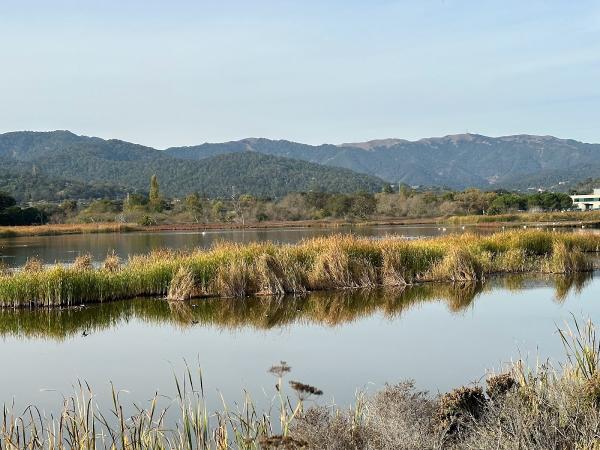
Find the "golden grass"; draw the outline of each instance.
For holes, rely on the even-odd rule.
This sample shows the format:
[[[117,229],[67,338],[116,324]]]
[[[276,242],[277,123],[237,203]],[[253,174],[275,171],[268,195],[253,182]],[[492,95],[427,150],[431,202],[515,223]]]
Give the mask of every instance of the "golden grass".
[[[113,251],[109,253],[108,253],[106,258],[104,262],[103,263],[103,269],[109,272],[115,272],[121,269],[121,261],[118,255]]]
[[[476,215],[454,216],[449,217],[445,221],[452,224],[474,224],[497,223],[525,223],[548,222],[599,222],[600,220],[600,211],[567,211],[563,212],[544,212],[534,213],[524,212],[507,214],[491,215]]]
[[[71,234],[78,234],[101,233],[135,231],[141,228],[134,224],[112,223],[88,223],[84,224],[53,224],[30,226],[0,226],[0,237],[38,236],[60,235]]]
[[[194,295],[196,283],[195,284],[194,275],[190,268],[182,265],[175,274],[169,286],[167,297],[168,300],[173,301],[184,301],[190,299]]]
[[[82,271],[89,270],[93,269],[93,262],[91,254],[87,253],[88,254],[79,255],[74,261],[72,268],[76,270]]]
[[[484,236],[466,234],[411,241],[393,237],[377,240],[346,235],[337,235],[306,240],[294,245],[276,245],[272,243],[254,243],[246,245],[221,243],[209,250],[180,251],[162,250],[131,257],[124,265],[114,262],[92,269],[90,261],[80,261],[72,267],[54,266],[45,269],[31,262],[22,270],[0,276],[0,306],[54,306],[96,302],[140,296],[166,296],[170,294],[175,298],[197,296],[226,297],[241,297],[257,294],[278,295],[311,291],[380,286],[394,286],[423,282],[449,281],[454,282],[479,282],[488,274],[525,272],[572,273],[592,270],[592,266],[586,253],[600,250],[600,235],[589,233],[574,234],[519,230]]]

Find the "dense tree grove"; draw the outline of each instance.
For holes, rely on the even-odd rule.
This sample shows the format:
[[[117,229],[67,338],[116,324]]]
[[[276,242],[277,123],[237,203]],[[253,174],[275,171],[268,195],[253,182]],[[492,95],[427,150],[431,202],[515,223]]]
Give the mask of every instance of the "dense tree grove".
[[[47,222],[47,215],[39,209],[30,207],[24,208],[17,206],[14,198],[4,193],[0,192],[0,225],[5,226],[23,225],[42,224]]]
[[[367,220],[373,219],[431,217],[474,214],[492,215],[525,211],[557,211],[571,208],[571,199],[564,194],[547,193],[526,195],[522,194],[485,192],[474,190],[459,192],[421,192],[409,189],[396,193],[377,193],[335,194],[319,192],[293,193],[278,199],[262,199],[246,194],[226,199],[211,199],[194,192],[183,199],[163,200],[163,209],[159,212],[150,202],[148,196],[137,194],[129,195],[124,201],[112,200],[98,200],[78,207],[74,215],[72,205],[64,204],[50,212],[54,221],[75,221],[82,222],[119,221],[151,224],[164,222],[175,223],[208,223],[215,222],[244,224],[249,222],[315,220],[324,219]]]
[[[2,225],[44,223],[49,218],[53,223],[110,221],[133,222],[147,225],[159,223],[200,223],[219,222],[244,224],[248,222],[314,220],[327,219],[362,220],[396,218],[434,217],[457,215],[493,215],[525,211],[558,211],[572,208],[571,197],[562,193],[538,192],[530,194],[502,191],[492,192],[470,189],[464,191],[438,190],[417,190],[405,185],[395,188],[385,184],[380,193],[358,192],[353,194],[331,193],[318,190],[288,194],[278,199],[262,198],[247,194],[238,194],[234,187],[228,197],[211,199],[196,192],[191,193],[182,199],[166,199],[160,191],[158,177],[154,175],[150,179],[148,194],[133,192],[126,195],[124,199],[102,199],[79,203],[74,200],[66,200],[59,204],[46,203],[37,208],[19,208],[13,198],[5,194],[0,194],[0,220]]]

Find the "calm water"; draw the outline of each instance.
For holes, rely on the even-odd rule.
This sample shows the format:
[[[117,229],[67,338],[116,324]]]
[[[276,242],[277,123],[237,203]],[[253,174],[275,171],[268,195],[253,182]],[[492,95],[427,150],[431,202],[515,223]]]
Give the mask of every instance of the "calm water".
[[[163,248],[188,249],[200,247],[205,248],[220,240],[239,242],[270,241],[284,243],[293,243],[305,238],[341,233],[353,233],[357,235],[378,237],[393,234],[415,237],[433,236],[449,233],[465,232],[462,227],[441,227],[429,225],[413,226],[348,227],[328,228],[265,229],[257,230],[225,230],[201,232],[122,233],[8,238],[0,238],[0,258],[7,264],[14,267],[23,265],[28,257],[40,257],[47,265],[55,262],[70,263],[80,254],[90,253],[96,262],[104,260],[108,252],[114,250],[120,256],[124,258],[131,254],[146,253],[152,249]]]
[[[600,273],[582,278],[527,278],[511,277],[492,279],[482,286],[426,285],[403,290],[353,291],[312,295],[302,298],[230,300],[196,300],[173,307],[159,299],[141,299],[75,309],[0,311],[0,359],[3,363],[0,387],[0,401],[9,402],[15,397],[18,408],[33,402],[48,411],[61,403],[61,393],[70,393],[78,379],[86,380],[93,386],[101,402],[109,398],[109,380],[123,390],[122,400],[144,404],[157,390],[171,396],[174,392],[173,373],[183,373],[184,359],[193,367],[202,366],[209,408],[219,408],[218,390],[231,403],[242,398],[241,388],[247,389],[261,406],[268,405],[273,391],[274,378],[266,372],[272,364],[284,359],[294,368],[290,378],[318,386],[325,391],[321,403],[351,404],[357,389],[374,391],[387,382],[415,379],[419,387],[435,392],[480,379],[488,369],[497,369],[520,355],[534,363],[537,358],[562,358],[563,350],[555,327],[570,319],[570,314],[600,320]]]

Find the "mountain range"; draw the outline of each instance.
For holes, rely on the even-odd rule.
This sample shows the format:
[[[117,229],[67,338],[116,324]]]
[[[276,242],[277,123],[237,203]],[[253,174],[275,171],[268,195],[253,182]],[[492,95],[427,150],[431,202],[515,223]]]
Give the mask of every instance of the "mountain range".
[[[409,141],[400,139],[386,139],[355,143],[310,145],[283,140],[252,138],[223,143],[207,143],[195,146],[170,148],[161,150],[120,140],[82,136],[66,131],[40,132],[23,131],[0,134],[0,189],[20,186],[25,179],[31,182],[31,175],[35,174],[38,185],[53,185],[56,196],[75,195],[88,189],[96,195],[107,193],[119,195],[130,190],[146,190],[150,176],[157,174],[166,195],[179,196],[195,191],[214,197],[231,196],[232,192],[247,193],[265,197],[277,197],[293,191],[323,190],[332,192],[379,191],[386,182],[426,186],[443,186],[456,189],[471,187],[488,189],[567,188],[586,178],[597,178],[600,174],[600,145],[546,136],[522,135],[491,137],[474,134],[463,134]]]
[[[247,193],[262,197],[279,197],[291,192],[316,190],[330,192],[380,191],[385,182],[381,179],[342,168],[326,166],[297,159],[286,158],[257,152],[223,153],[200,160],[188,160],[175,157],[164,151],[119,140],[106,140],[94,137],[79,136],[67,131],[48,132],[13,132],[0,135],[0,189],[10,191],[16,177],[34,178],[39,183],[61,186],[68,181],[87,184],[90,193],[97,193],[101,184],[103,190],[110,189],[116,192],[148,190],[150,176],[157,174],[163,192],[169,196],[184,196],[192,192],[199,192],[211,197],[229,197],[235,193]],[[47,192],[45,197],[39,195],[33,196],[30,191],[22,193],[20,199],[61,199],[59,193]]]
[[[583,178],[600,176],[600,144],[590,144],[568,139],[561,139],[550,136],[519,135],[499,137],[491,137],[474,134],[459,134],[436,138],[430,138],[413,141],[394,139],[375,140],[367,142],[312,146],[283,140],[249,139],[225,143],[172,148],[166,150],[167,154],[180,158],[198,160],[218,154],[250,151],[304,160],[329,166],[342,167],[381,178],[391,183],[405,183],[410,185],[443,186],[458,189],[470,187],[489,188],[505,188],[550,187],[562,182],[572,182]]]

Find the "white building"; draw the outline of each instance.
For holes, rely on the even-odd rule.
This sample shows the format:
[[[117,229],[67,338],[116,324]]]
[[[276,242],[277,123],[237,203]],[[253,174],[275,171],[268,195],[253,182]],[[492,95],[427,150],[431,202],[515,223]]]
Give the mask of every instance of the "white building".
[[[600,189],[594,189],[592,194],[584,194],[572,195],[570,196],[573,202],[573,206],[574,206],[583,211],[600,209]]]

